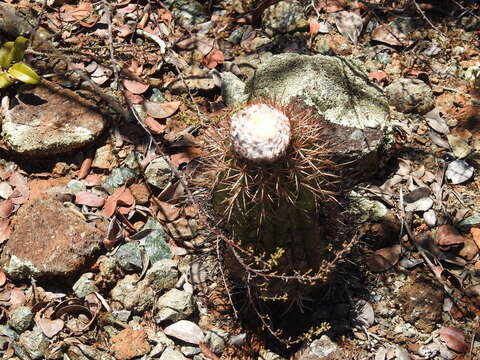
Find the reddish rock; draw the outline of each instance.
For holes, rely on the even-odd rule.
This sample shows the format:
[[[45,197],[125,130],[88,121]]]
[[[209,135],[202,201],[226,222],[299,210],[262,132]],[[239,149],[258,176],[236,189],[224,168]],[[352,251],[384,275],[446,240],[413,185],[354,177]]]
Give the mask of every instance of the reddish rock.
[[[142,330],[134,330],[131,328],[126,328],[120,332],[111,339],[112,344],[111,349],[114,354],[116,359],[122,360],[126,360],[130,359],[146,354],[150,351],[150,346],[146,338],[146,333]]]
[[[3,251],[1,261],[5,270],[12,279],[24,279],[30,276],[41,278],[57,277],[67,280],[94,261],[104,235],[91,224],[87,223],[63,206],[61,202],[50,199],[37,199],[24,204],[17,213],[13,221],[13,232]]]

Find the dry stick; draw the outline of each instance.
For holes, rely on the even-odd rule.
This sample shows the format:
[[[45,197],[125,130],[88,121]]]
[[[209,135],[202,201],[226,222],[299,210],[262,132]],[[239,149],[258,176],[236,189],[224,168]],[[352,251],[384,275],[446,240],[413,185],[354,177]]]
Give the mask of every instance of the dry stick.
[[[442,40],[446,40],[447,39],[445,36],[438,27],[437,27],[430,21],[416,1],[417,0],[412,0],[417,10],[421,15],[435,31],[437,31],[442,38]]]

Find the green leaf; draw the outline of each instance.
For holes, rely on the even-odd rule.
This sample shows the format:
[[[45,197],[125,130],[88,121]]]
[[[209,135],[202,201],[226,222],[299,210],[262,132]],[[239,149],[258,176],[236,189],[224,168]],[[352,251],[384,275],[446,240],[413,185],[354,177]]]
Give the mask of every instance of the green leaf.
[[[14,42],[9,42],[3,43],[3,45],[0,49],[0,65],[3,69],[7,69],[11,64],[12,63],[13,55]]]
[[[16,63],[22,60],[24,56],[27,45],[28,39],[24,37],[20,36],[18,36],[14,42],[12,58],[12,62]]]
[[[13,84],[13,82],[10,77],[8,73],[4,72],[0,74],[0,89],[3,88],[5,88]]]
[[[29,84],[38,84],[41,80],[40,76],[32,69],[27,65],[22,62],[14,64],[8,69],[8,72],[11,76],[20,81]]]

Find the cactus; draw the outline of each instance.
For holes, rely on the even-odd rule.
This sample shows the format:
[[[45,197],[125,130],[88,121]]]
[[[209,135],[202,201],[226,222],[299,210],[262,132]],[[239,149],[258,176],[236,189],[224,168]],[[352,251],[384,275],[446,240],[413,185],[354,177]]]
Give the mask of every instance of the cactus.
[[[331,172],[336,166],[330,156],[325,123],[311,112],[303,110],[294,102],[287,106],[282,106],[274,101],[266,100],[249,104],[233,113],[228,121],[207,137],[206,145],[208,156],[205,161],[207,178],[212,186],[213,209],[221,216],[224,223],[232,232],[235,239],[243,244],[252,255],[261,253],[268,263],[278,265],[279,251],[282,253],[295,247],[302,250],[296,260],[296,267],[305,270],[314,264],[318,266],[320,253],[324,252],[328,244],[322,243],[322,227],[318,220],[322,204],[334,197],[334,177]]]

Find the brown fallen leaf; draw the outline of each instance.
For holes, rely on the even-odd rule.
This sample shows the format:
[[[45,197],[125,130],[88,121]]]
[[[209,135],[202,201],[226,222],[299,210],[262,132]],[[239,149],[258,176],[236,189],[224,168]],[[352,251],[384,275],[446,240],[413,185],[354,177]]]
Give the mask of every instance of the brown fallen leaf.
[[[218,65],[223,63],[225,59],[222,51],[218,49],[214,48],[204,57],[203,61],[204,65],[211,69],[215,68]]]
[[[30,194],[27,178],[17,172],[15,172],[10,176],[9,181],[10,185],[14,186],[15,188],[14,194],[11,195],[10,198],[14,204],[21,204],[25,203],[28,199]]]
[[[45,318],[42,318],[37,321],[37,324],[40,328],[46,337],[51,338],[57,334],[63,329],[64,325],[64,321],[61,319],[57,319],[53,320]]]
[[[163,221],[172,221],[176,220],[179,216],[180,212],[180,208],[177,207],[166,202],[161,201],[157,201],[155,205],[158,205],[159,209],[157,213],[157,218]]]
[[[0,219],[0,244],[1,244],[7,240],[8,240],[11,234],[10,220],[8,219]]]
[[[374,71],[376,72],[371,72],[368,74],[368,78],[372,81],[374,81],[379,84],[387,82],[388,78],[387,74],[383,71]]]
[[[129,91],[134,94],[141,94],[148,90],[148,89],[150,85],[149,84],[145,84],[138,81],[128,79],[124,79],[122,82],[125,88]]]
[[[10,295],[10,301],[9,299],[10,306],[14,308],[14,307],[22,305],[25,303],[26,299],[24,292],[24,291],[19,288],[15,288],[11,290]]]
[[[75,199],[75,204],[80,205],[84,205],[97,208],[102,207],[105,203],[105,199],[102,197],[89,191],[81,191],[76,194]]]
[[[397,244],[390,247],[384,248],[378,250],[367,259],[367,265],[370,270],[374,272],[379,272],[384,271],[390,268],[395,265],[398,261],[401,254],[401,246]]]
[[[199,347],[201,351],[204,356],[211,360],[220,360],[220,358],[214,354],[212,350],[208,347],[208,345],[203,342],[199,342]]]
[[[164,102],[144,101],[143,106],[146,113],[150,116],[157,119],[161,119],[169,117],[175,113],[178,109],[181,103],[180,101]]]
[[[0,270],[0,287],[3,287],[5,285],[7,278],[5,272],[2,270]]]
[[[480,228],[478,228],[472,227],[470,230],[471,233],[474,241],[478,248],[480,248]]]
[[[313,17],[309,18],[309,32],[312,37],[313,37],[318,34],[320,27],[320,26],[317,19]]]
[[[160,134],[164,132],[166,128],[166,125],[161,124],[152,117],[150,116],[148,116],[144,121],[144,123],[150,130],[151,131],[156,134]]]
[[[465,239],[458,231],[454,226],[450,225],[442,225],[437,228],[435,235],[435,244],[439,246],[443,250],[445,250],[455,246],[459,246],[464,245]]]
[[[406,35],[398,31],[393,29],[390,25],[384,24],[379,26],[372,31],[371,36],[372,40],[385,43],[390,45],[397,46],[406,46]]]
[[[184,151],[173,154],[170,156],[172,165],[173,165],[178,168],[181,164],[187,164],[192,160],[196,158],[201,157],[202,153],[201,149],[198,147],[194,146],[184,147]]]
[[[361,33],[363,26],[363,21],[361,17],[353,12],[345,11],[341,11],[332,15],[336,25],[341,35],[351,40],[354,44],[358,44],[358,39]]]
[[[468,351],[469,347],[465,340],[465,336],[463,332],[459,329],[451,327],[444,327],[439,330],[439,334],[440,338],[446,343],[447,347],[455,351],[460,353],[464,353]]]
[[[11,199],[7,199],[7,200],[0,201],[0,218],[8,218],[13,211],[14,209],[14,205]]]

